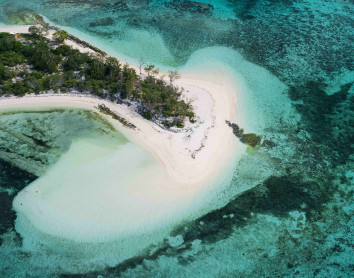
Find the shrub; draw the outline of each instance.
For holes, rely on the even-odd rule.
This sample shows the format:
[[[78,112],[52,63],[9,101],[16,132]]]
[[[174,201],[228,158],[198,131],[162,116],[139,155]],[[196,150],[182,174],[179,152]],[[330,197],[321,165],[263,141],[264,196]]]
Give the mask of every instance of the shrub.
[[[43,78],[45,74],[43,73],[45,72],[39,71],[34,71],[29,75],[37,79],[39,79]]]
[[[22,43],[18,41],[16,41],[14,37],[11,35],[7,33],[0,33],[0,51],[13,51],[19,53],[23,50],[24,47]]]
[[[66,71],[72,70],[77,71],[81,69],[82,65],[83,64],[87,62],[89,58],[87,54],[84,54],[77,51],[78,52],[73,52],[69,55],[67,59],[63,64],[63,69]]]
[[[58,74],[54,74],[49,76],[48,76],[44,78],[43,83],[44,89],[46,90],[55,89],[59,88],[62,84],[62,76]]]
[[[31,74],[31,76],[27,77],[24,81],[26,85],[27,88],[32,91],[36,93],[37,93],[44,90],[43,83],[43,82],[39,77],[39,79],[35,76]]]
[[[94,60],[90,65],[88,69],[88,72],[89,76],[91,79],[102,80],[105,78],[106,67],[104,63],[100,61],[96,60]]]
[[[61,43],[65,41],[68,37],[68,33],[64,30],[60,30],[62,31],[58,31],[53,34],[53,38],[54,37],[56,41]]]
[[[29,60],[32,64],[36,70],[42,71],[50,73],[54,73],[57,69],[58,64],[60,64],[61,60],[60,56],[56,55],[50,51],[49,47],[43,42],[41,42],[38,44],[33,46],[33,45],[26,47],[23,53]]]
[[[25,77],[29,75],[29,72],[26,70],[21,70],[18,74],[17,76],[21,77]]]
[[[6,51],[0,53],[0,61],[3,65],[7,66],[12,67],[25,62],[25,58],[22,54],[14,52],[15,51]]]
[[[153,118],[153,114],[151,110],[149,110],[147,111],[142,114],[144,118],[149,119],[147,120],[151,120]]]
[[[55,50],[52,51],[57,55],[60,55],[67,56],[71,54],[72,52],[72,48],[70,46],[66,45],[62,45],[58,46]]]
[[[26,83],[27,82],[21,81],[13,84],[12,88],[13,94],[17,95],[18,96],[23,96],[30,91],[30,89]]]
[[[178,128],[184,128],[184,123],[181,121],[177,121],[176,126]]]
[[[73,79],[68,79],[63,82],[63,85],[68,88],[72,88],[77,86],[77,82],[75,78],[71,78]]]
[[[13,73],[7,68],[2,64],[0,62],[0,84],[4,83],[2,82],[9,79],[13,77]]]

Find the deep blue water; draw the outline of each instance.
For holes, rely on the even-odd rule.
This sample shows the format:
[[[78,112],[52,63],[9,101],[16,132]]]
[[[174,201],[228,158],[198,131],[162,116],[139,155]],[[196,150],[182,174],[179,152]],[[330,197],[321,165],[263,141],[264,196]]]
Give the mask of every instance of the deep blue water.
[[[354,127],[353,18],[354,14],[353,1],[320,0],[310,1],[250,0],[195,1],[209,5],[200,5],[187,1],[128,0],[124,1],[56,1],[52,0],[12,1],[1,1],[1,22],[20,22],[27,14],[39,13],[58,25],[69,25],[133,59],[143,58],[148,61],[166,67],[183,65],[194,51],[207,47],[224,46],[238,51],[247,60],[269,71],[288,87],[283,93],[287,96],[298,121],[278,120],[264,128],[263,135],[273,143],[253,156],[246,157],[241,165],[236,165],[232,186],[254,182],[253,178],[266,172],[270,173],[252,189],[232,199],[227,205],[177,229],[171,236],[182,236],[184,241],[178,248],[166,244],[153,252],[143,253],[119,265],[83,274],[79,277],[200,277],[351,277],[353,270],[353,157]],[[7,276],[16,272],[15,277],[78,277],[68,272],[61,257],[50,254],[42,267],[36,254],[21,255],[21,249],[16,249],[7,235],[7,243],[0,247],[4,264],[0,275]],[[4,164],[0,170],[0,187],[21,188],[36,177]],[[1,210],[6,211],[3,227],[12,227],[14,214],[8,212],[10,196],[1,193],[7,205]],[[237,69],[247,78],[249,87],[256,84],[256,75]]]

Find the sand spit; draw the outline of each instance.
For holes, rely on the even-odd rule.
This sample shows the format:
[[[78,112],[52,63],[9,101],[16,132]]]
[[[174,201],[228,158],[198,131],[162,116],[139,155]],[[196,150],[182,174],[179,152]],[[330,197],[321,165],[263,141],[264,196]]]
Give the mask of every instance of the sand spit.
[[[185,128],[178,132],[168,131],[145,119],[125,105],[117,104],[87,95],[73,94],[53,94],[31,95],[20,98],[10,97],[0,99],[0,110],[23,109],[38,109],[52,107],[82,108],[97,111],[98,105],[103,104],[112,111],[136,126],[134,130],[124,127],[117,121],[103,114],[112,124],[132,142],[117,149],[108,148],[99,142],[81,140],[74,143],[68,152],[44,175],[19,193],[14,202],[14,207],[18,216],[16,228],[21,234],[28,248],[38,241],[45,245],[65,250],[63,241],[70,241],[72,246],[85,242],[92,247],[91,259],[98,257],[96,242],[104,245],[105,249],[100,248],[100,256],[104,256],[104,261],[114,264],[134,255],[151,244],[158,242],[170,232],[174,225],[197,217],[211,209],[212,203],[221,205],[223,189],[222,182],[230,178],[229,166],[245,152],[246,146],[240,143],[234,136],[231,129],[225,124],[225,120],[233,121],[242,119],[241,111],[237,107],[235,99],[238,93],[233,85],[235,82],[224,67],[216,66],[210,71],[204,71],[196,65],[192,68],[180,69],[181,78],[176,84],[184,89],[184,97],[191,100],[198,120],[195,124],[188,123]],[[0,27],[0,31],[23,32],[28,26]],[[91,51],[71,40],[65,43],[84,52]],[[79,250],[76,256],[82,256]]]

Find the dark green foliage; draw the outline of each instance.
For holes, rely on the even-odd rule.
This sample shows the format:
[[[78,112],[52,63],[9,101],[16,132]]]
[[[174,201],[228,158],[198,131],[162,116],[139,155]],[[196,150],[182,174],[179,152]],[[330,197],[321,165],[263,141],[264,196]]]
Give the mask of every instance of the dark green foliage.
[[[183,122],[179,120],[175,120],[175,126],[179,128],[183,128],[184,126]]]
[[[57,71],[58,65],[61,61],[61,60],[60,56],[56,55],[51,51],[47,44],[43,41],[39,42],[41,43],[31,45],[26,47],[23,52],[23,53],[28,59],[34,67],[36,70],[43,71],[49,73],[53,73]]]
[[[22,43],[19,42],[15,40],[15,38],[11,35],[7,33],[0,33],[0,50],[1,52],[6,51],[11,51],[19,53],[23,50],[24,47],[23,47]]]
[[[108,98],[119,103],[124,99],[136,101],[140,104],[138,112],[148,119],[159,119],[164,116],[163,123],[168,127],[175,126],[183,129],[186,116],[193,122],[194,115],[190,105],[180,99],[181,93],[172,84],[168,85],[162,80],[155,78],[159,71],[152,65],[148,65],[145,70],[150,74],[146,79],[141,80],[134,69],[127,64],[122,66],[118,60],[112,57],[96,57],[77,51],[66,45],[60,45],[55,49],[50,47],[46,38],[42,37],[38,30],[33,27],[32,34],[22,34],[22,38],[27,41],[23,44],[17,41],[9,34],[0,33],[0,63],[0,81],[2,94],[8,94],[23,95],[27,93],[37,93],[50,90],[66,92],[72,87],[82,92],[88,91],[102,98]],[[31,66],[32,74],[24,70],[16,75],[24,79],[14,82],[6,81],[14,75],[8,67],[25,62]],[[57,33],[58,41],[62,40],[66,33]],[[119,94],[120,99],[116,100]]]
[[[71,78],[73,79],[68,79],[63,82],[63,86],[68,87],[66,88],[71,88],[76,87],[78,83],[77,82],[75,78]]]
[[[134,87],[138,80],[138,78],[135,70],[131,68],[130,69],[126,63],[123,68],[122,74],[121,87],[121,97],[124,98],[125,98],[129,97],[134,88]]]
[[[80,53],[79,51],[75,50],[73,51],[72,51],[64,62],[63,64],[63,68],[65,71],[69,71],[72,70],[77,71],[81,69],[83,64],[89,61],[89,56],[85,53]]]
[[[43,85],[45,90],[56,89],[60,88],[62,84],[63,79],[61,75],[57,74],[52,74],[54,75],[50,75],[44,78],[43,83]]]
[[[98,60],[94,60],[89,66],[87,73],[88,73],[88,78],[93,79],[99,80],[103,80],[105,77],[106,67],[104,63]]]
[[[38,28],[34,26],[31,26],[29,29],[30,33],[28,34],[23,34],[23,37],[34,42],[40,41],[43,37],[42,36],[42,31]]]
[[[13,73],[6,67],[2,64],[0,62],[0,84],[2,84],[2,82],[9,79],[13,77]]]
[[[0,52],[0,61],[3,65],[11,67],[18,65],[16,64],[21,64],[25,62],[25,58],[22,54],[14,52],[15,51],[3,51],[5,52]]]
[[[4,94],[12,94],[18,96],[23,96],[30,91],[30,89],[27,83],[28,82],[22,81],[14,83],[7,83],[2,86],[3,95]]]
[[[112,83],[110,83],[106,84],[106,88],[111,95],[113,95],[118,92],[118,84],[114,82]]]
[[[31,35],[41,35],[42,33],[41,29],[39,27],[35,26],[30,26],[32,27],[29,27],[28,31],[29,31]]]
[[[24,77],[30,74],[29,73],[27,70],[22,70],[16,75],[19,77]],[[35,73],[34,71],[33,73]]]
[[[48,41],[48,39],[37,34],[21,34],[21,37],[25,39],[34,43],[36,43],[42,40]]]
[[[147,120],[151,120],[153,118],[153,114],[151,110],[146,110],[148,111],[143,112],[143,114],[142,114],[144,118],[149,119]]]
[[[32,91],[36,93],[40,93],[39,92],[44,90],[43,83],[44,82],[40,79],[42,78],[36,78],[41,75],[33,75],[31,74],[30,76],[25,78],[24,81],[26,85],[26,87],[28,87],[30,91]]]
[[[176,118],[169,125],[176,126],[181,128],[183,125],[183,120],[177,120],[177,116],[182,119],[186,117],[193,118],[194,114],[191,109],[191,106],[184,101],[179,99],[180,93],[174,86],[168,85],[162,80],[157,79],[151,76],[150,76],[140,82],[141,90],[141,94],[137,96],[141,101],[145,109],[143,113],[144,117],[148,118],[153,114],[161,115],[168,118],[169,117]]]
[[[41,71],[35,71],[30,74],[30,76],[37,78],[35,79],[40,79],[44,77],[45,73]]]
[[[58,46],[55,50],[52,51],[56,54],[59,55],[67,56],[72,55],[70,54],[74,51],[73,50],[70,46],[66,45],[62,45]]]
[[[63,86],[65,86],[67,88],[73,88],[77,86],[78,86],[78,81],[77,81],[73,71],[72,70],[70,71],[65,71],[63,75]]]
[[[2,94],[6,94],[19,96],[23,96],[30,91],[30,89],[27,83],[28,82],[23,81],[22,81],[14,83],[10,82],[5,83],[1,88],[2,90]]]
[[[111,57],[110,57],[106,59],[106,73],[107,79],[113,81],[117,81],[119,77],[118,75],[120,74],[122,70],[120,62],[115,58]]]
[[[103,104],[99,104],[101,105],[98,105],[99,110],[103,113],[107,115],[113,116],[112,117],[112,118],[117,120],[123,124],[125,126],[134,129],[137,127],[135,125],[127,121],[127,120],[113,112],[107,107]]]
[[[68,33],[64,30],[60,30],[62,31],[58,31],[53,34],[54,38],[55,36],[56,41],[61,43],[65,41],[68,37]]]

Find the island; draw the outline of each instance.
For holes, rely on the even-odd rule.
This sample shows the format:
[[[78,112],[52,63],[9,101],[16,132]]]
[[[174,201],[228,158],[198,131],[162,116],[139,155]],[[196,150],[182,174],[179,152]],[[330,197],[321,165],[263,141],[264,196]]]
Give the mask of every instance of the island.
[[[135,65],[121,64],[119,57],[113,57],[58,28],[44,28],[40,26],[9,26],[0,28],[0,111],[57,108],[75,108],[86,109],[98,113],[127,138],[129,142],[114,148],[93,140],[79,140],[73,143],[69,150],[39,178],[24,189],[15,197],[13,206],[17,214],[16,229],[26,242],[36,242],[79,258],[83,253],[93,259],[99,253],[105,255],[112,265],[119,263],[156,244],[168,236],[173,229],[183,224],[227,203],[229,197],[224,193],[234,170],[235,161],[240,159],[247,149],[247,145],[239,141],[227,123],[244,121],[239,105],[235,77],[230,74],[227,68],[217,64],[188,66],[166,72],[159,72],[154,65],[141,63]],[[247,190],[246,186],[234,190],[241,192]]]

